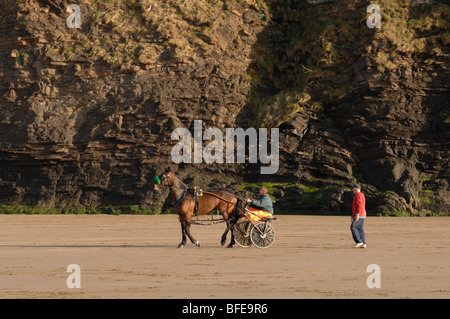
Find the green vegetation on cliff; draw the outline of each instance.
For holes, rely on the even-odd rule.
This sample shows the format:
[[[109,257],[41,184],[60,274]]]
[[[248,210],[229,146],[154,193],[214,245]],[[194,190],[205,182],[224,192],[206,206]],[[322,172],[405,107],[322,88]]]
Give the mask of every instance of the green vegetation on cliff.
[[[81,16],[81,29],[68,29],[63,20],[50,15],[45,21],[52,26],[52,33],[44,35],[48,38],[49,44],[46,50],[46,55],[60,55],[67,60],[85,61],[94,62],[101,59],[114,67],[124,70],[135,70],[136,66],[170,60],[180,61],[192,59],[202,54],[213,41],[211,37],[219,28],[224,27],[225,16],[230,13],[227,2],[211,0],[192,1],[186,0],[82,0],[77,3],[82,9]],[[31,24],[41,22],[44,15],[55,10],[64,15],[65,8],[57,5],[50,0],[48,8],[43,8],[27,0],[5,0],[3,12],[11,12],[16,10],[16,4],[26,22]],[[244,5],[243,1],[230,1],[231,5]]]

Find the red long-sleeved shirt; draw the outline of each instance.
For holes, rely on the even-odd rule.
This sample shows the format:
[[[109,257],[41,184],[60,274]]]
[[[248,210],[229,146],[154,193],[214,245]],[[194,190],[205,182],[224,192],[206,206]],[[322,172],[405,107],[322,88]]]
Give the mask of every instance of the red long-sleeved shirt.
[[[353,200],[352,211],[352,219],[354,218],[356,214],[359,214],[360,217],[366,217],[365,202],[365,196],[360,192],[358,192],[355,196]]]

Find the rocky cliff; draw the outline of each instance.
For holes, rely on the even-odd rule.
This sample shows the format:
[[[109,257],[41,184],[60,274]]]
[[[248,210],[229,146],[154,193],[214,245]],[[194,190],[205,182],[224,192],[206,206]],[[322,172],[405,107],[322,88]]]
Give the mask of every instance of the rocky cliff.
[[[173,0],[79,0],[81,28],[69,28],[67,22],[76,11],[66,11],[72,0],[3,0],[0,8],[0,204],[49,208],[136,207],[148,211],[159,211],[172,206],[165,193],[154,193],[151,188],[153,177],[169,164],[184,181],[201,187],[226,186],[245,193],[262,184],[268,186],[278,211],[334,213],[348,213],[352,197],[349,186],[356,181],[362,184],[370,214],[449,214],[450,194],[449,183],[449,25],[450,7],[442,2],[378,1],[381,11],[381,27],[370,29],[367,24],[367,1]],[[185,127],[192,131],[195,119],[202,119],[204,128],[257,127],[278,127],[280,131],[280,166],[276,175],[260,175],[258,164],[172,164],[171,151],[176,141],[170,139],[175,128]]]

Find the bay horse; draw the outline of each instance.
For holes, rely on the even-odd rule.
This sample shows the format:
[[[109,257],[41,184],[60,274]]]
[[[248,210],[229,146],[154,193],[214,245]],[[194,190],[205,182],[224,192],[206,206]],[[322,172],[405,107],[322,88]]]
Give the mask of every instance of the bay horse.
[[[190,234],[190,229],[195,209],[194,190],[190,188],[183,182],[171,171],[170,167],[167,167],[165,171],[158,177],[159,180],[153,184],[153,190],[158,191],[160,186],[165,186],[169,187],[171,196],[175,205],[175,209],[178,214],[181,225],[182,235],[182,240],[178,247],[181,248],[186,245],[186,235],[190,239],[193,244],[199,247],[200,243]],[[213,190],[204,191],[203,195],[198,197],[198,205],[196,213],[197,216],[209,214],[214,210],[218,209],[223,217],[227,225],[226,229],[221,238],[222,247],[226,242],[227,233],[231,230],[231,241],[227,248],[232,248],[235,243],[233,231],[233,228],[240,216],[234,206],[238,203],[238,198],[227,189],[215,189]]]

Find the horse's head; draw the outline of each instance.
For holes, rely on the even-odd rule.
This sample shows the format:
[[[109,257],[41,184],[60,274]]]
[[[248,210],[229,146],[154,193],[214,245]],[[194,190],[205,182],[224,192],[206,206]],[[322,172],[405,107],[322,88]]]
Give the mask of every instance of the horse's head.
[[[172,186],[173,182],[174,174],[171,170],[170,167],[167,167],[165,171],[159,176],[157,176],[155,177],[155,181],[153,184],[153,189],[156,191],[158,191],[160,187],[165,186]]]

